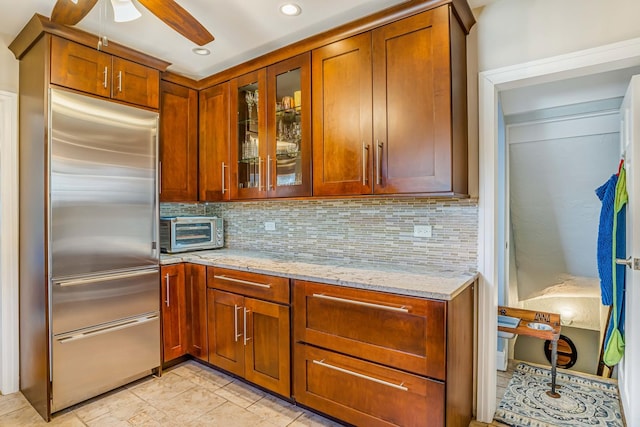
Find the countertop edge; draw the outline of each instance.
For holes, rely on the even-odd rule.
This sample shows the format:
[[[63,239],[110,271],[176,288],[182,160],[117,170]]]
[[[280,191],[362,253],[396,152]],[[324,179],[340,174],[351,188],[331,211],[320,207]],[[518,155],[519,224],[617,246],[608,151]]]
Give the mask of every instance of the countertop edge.
[[[467,273],[445,278],[431,277],[430,281],[454,281],[455,285],[448,287],[447,291],[443,291],[423,289],[414,289],[368,282],[362,280],[358,281],[337,277],[340,273],[335,274],[331,277],[315,274],[295,272],[296,266],[303,265],[294,261],[275,260],[278,256],[274,254],[274,263],[283,268],[265,268],[260,266],[250,265],[251,255],[246,253],[240,256],[249,263],[241,266],[236,263],[229,263],[215,258],[229,257],[233,258],[233,254],[218,255],[209,253],[193,252],[178,254],[163,254],[160,260],[160,265],[164,266],[186,262],[194,264],[245,271],[260,274],[264,274],[296,280],[309,281],[332,285],[383,292],[406,296],[451,301],[477,280],[478,273]],[[403,273],[381,271],[371,268],[334,266],[338,270],[347,270],[351,272],[373,273],[389,277]],[[326,262],[316,264],[311,260],[305,260],[304,264],[322,268]],[[256,264],[268,261],[268,257],[261,256],[260,258],[255,258]],[[420,275],[415,273],[413,275],[417,277]],[[343,276],[349,276],[346,272]]]

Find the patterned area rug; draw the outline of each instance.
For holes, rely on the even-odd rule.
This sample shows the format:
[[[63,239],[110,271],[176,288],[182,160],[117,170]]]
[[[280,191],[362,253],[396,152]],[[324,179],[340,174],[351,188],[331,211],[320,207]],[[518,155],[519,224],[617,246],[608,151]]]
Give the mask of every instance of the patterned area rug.
[[[557,376],[557,384],[563,386],[557,390],[561,397],[555,399],[547,395],[546,391],[550,390],[550,370],[521,363],[516,368],[495,416],[496,420],[514,427],[560,427],[569,426],[573,427],[592,426],[623,427],[624,425],[621,414],[617,384],[574,375],[558,371]]]

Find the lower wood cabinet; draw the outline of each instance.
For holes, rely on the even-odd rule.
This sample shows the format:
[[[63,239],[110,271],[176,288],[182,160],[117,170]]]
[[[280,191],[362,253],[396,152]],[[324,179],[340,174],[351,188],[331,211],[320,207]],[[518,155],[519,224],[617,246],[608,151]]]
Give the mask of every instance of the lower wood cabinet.
[[[473,286],[468,287],[451,301],[432,300],[295,280],[293,287],[294,333],[294,398],[298,402],[355,425],[380,426],[469,426],[472,414],[473,390],[473,333],[474,305]]]
[[[186,354],[187,350],[187,323],[185,297],[185,268],[184,264],[165,265],[161,269],[161,289],[162,335],[163,363]]]
[[[209,346],[208,362],[244,378],[258,385],[289,398],[291,393],[290,334],[289,284],[287,279],[251,273],[209,267],[207,273],[208,338]],[[286,301],[282,300],[286,294]]]
[[[187,353],[199,359],[208,361],[207,313],[206,266],[194,264],[185,264],[186,307],[186,311]]]

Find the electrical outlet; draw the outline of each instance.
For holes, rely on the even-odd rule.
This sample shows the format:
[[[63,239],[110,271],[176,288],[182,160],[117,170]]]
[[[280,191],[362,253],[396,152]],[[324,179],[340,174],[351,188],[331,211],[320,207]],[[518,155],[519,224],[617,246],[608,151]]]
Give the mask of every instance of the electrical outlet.
[[[265,231],[275,231],[276,229],[275,222],[266,222],[265,221],[264,226]]]
[[[427,238],[433,237],[432,236],[432,226],[428,225],[414,225],[414,234],[413,232],[414,237]]]

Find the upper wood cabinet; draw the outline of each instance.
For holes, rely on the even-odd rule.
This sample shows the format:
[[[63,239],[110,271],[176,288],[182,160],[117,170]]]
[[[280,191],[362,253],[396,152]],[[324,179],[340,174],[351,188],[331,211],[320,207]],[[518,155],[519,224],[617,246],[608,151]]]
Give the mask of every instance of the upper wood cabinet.
[[[372,78],[371,67],[371,36],[369,32],[336,42],[313,51],[312,57],[313,147],[313,195],[354,195],[371,193],[372,140],[371,87]]]
[[[231,80],[231,106],[230,111],[234,112],[231,122],[231,199],[253,199],[271,197],[311,196],[311,106],[310,101],[311,87],[310,56],[308,52]]]
[[[104,97],[109,97],[125,102],[157,109],[159,105],[159,72],[155,69],[93,49],[89,47],[52,35],[51,42],[51,58],[50,79],[51,83]]]
[[[197,91],[172,83],[161,81],[160,86],[160,115],[159,156],[160,202],[197,201],[198,172],[198,95]]]
[[[467,193],[466,60],[465,34],[449,6],[445,5],[356,36],[313,50],[313,107],[314,195],[342,195],[416,193],[450,195]]]
[[[200,110],[199,115],[199,166],[198,170],[199,196],[199,201],[220,201],[229,200],[230,194],[229,149],[230,127],[229,83],[225,82],[204,90],[200,92],[199,99]]]

